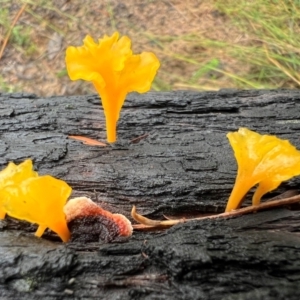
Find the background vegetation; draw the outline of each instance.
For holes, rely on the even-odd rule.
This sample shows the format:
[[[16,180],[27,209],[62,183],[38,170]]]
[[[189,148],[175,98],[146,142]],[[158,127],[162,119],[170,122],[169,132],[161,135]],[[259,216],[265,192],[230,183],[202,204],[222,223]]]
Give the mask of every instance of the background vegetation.
[[[183,0],[129,0],[125,1],[109,0],[88,0],[84,2],[77,0],[21,0],[17,1],[0,0],[0,92],[14,92],[18,91],[31,92],[44,96],[59,94],[73,94],[96,93],[88,82],[71,82],[68,77],[64,62],[65,49],[69,45],[81,45],[86,34],[91,34],[96,40],[104,34],[111,34],[117,30],[123,35],[128,35],[132,40],[134,52],[153,51],[160,58],[161,67],[152,88],[157,91],[182,89],[205,90],[217,90],[221,88],[239,88],[243,89],[262,88],[298,88],[300,81],[299,69],[300,65],[300,0],[214,0]]]

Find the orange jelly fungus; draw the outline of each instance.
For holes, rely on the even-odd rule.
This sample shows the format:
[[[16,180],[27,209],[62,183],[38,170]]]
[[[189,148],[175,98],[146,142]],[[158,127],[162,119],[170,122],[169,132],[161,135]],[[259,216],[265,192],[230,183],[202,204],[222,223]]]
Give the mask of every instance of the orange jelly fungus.
[[[28,221],[39,225],[35,235],[41,237],[47,227],[57,233],[64,242],[68,241],[70,237],[70,233],[67,224],[63,208],[72,190],[68,184],[61,180],[52,177],[48,175],[38,177],[37,173],[31,170],[32,166],[32,162],[28,160],[17,166],[12,163],[5,169],[0,174],[7,174],[8,170],[16,169],[11,176],[6,179],[7,184],[1,185],[0,196],[2,212],[6,213],[15,218]],[[29,175],[35,175],[30,177]]]
[[[65,206],[64,210],[68,223],[76,218],[92,216],[99,216],[110,219],[116,224],[118,228],[118,232],[119,236],[131,236],[133,229],[131,223],[124,215],[120,214],[114,214],[110,212],[103,209],[95,203],[90,199],[86,197],[80,197],[74,198],[69,200]]]
[[[0,191],[7,185],[16,184],[16,185],[29,178],[38,176],[37,172],[33,171],[32,168],[32,161],[28,159],[29,160],[25,160],[22,164],[16,165],[12,162],[10,162],[6,168],[0,172]],[[4,219],[5,215],[6,214],[2,204],[3,203],[3,199],[0,195],[0,219]]]
[[[280,139],[275,136],[261,135],[246,128],[241,128],[236,132],[227,133],[227,136],[234,151],[238,166],[238,171],[235,183],[226,207],[226,213],[240,207],[243,198],[250,189],[257,184],[259,184],[252,198],[252,205],[258,205],[262,196],[268,192],[277,188],[280,183],[300,174],[300,153],[289,141]]]
[[[143,52],[137,55],[133,54],[131,48],[131,40],[126,36],[119,38],[119,33],[115,32],[111,37],[106,35],[96,43],[94,41],[91,36],[87,35],[83,41],[83,46],[79,47],[68,47],[66,51],[66,62],[67,70],[71,80],[76,80],[81,79],[91,81],[99,94],[100,94],[106,120],[107,140],[111,143],[116,141],[116,128],[122,106],[125,100],[127,93],[135,91],[141,93],[149,91],[152,82],[160,65],[158,58],[152,52]]]

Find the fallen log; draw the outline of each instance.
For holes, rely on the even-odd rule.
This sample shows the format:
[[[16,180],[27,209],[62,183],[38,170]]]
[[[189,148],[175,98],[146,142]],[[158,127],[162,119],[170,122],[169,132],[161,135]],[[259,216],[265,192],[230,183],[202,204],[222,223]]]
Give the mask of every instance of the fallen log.
[[[0,168],[4,167],[9,161],[19,162],[31,157],[39,174],[49,174],[65,180],[72,186],[74,196],[88,196],[112,212],[120,212],[129,217],[132,206],[136,205],[140,213],[148,217],[161,219],[165,215],[172,217],[185,216],[222,212],[234,183],[237,166],[225,134],[244,126],[263,134],[273,134],[289,141],[300,149],[299,128],[300,92],[294,90],[250,91],[222,90],[204,93],[188,92],[150,93],[142,95],[131,94],[126,101],[118,124],[118,142],[112,145],[102,146],[89,146],[67,137],[72,136],[82,136],[105,142],[105,124],[98,96],[86,96],[39,98],[34,95],[20,94],[0,94]],[[109,244],[103,241],[85,244],[73,242],[63,244],[50,233],[41,239],[33,237],[34,226],[8,218],[0,223],[0,296],[4,299],[70,299],[166,299],[299,299],[300,264],[299,211],[281,208],[228,219],[215,219],[189,222],[177,225],[170,229],[152,232],[136,231],[130,239],[118,239]],[[285,183],[268,198],[290,189],[300,189],[300,179],[296,178]]]

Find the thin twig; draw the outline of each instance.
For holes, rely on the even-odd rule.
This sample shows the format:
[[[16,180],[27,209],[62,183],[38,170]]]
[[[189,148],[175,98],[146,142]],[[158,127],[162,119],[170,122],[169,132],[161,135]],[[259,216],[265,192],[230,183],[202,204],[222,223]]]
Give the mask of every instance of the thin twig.
[[[149,134],[146,134],[139,136],[131,140],[130,139],[130,143],[137,143],[143,139],[147,137],[148,137]]]
[[[131,214],[132,218],[141,224],[133,225],[133,229],[146,229],[160,227],[170,227],[177,224],[195,220],[214,219],[221,218],[225,218],[242,215],[256,212],[262,210],[293,204],[300,202],[300,195],[295,196],[283,199],[279,199],[262,203],[256,206],[251,206],[235,210],[229,212],[221,213],[216,215],[187,219],[183,218],[174,220],[166,220],[160,221],[156,220],[152,220],[145,217],[136,213],[136,208],[137,207],[133,206]]]
[[[20,17],[24,11],[27,5],[27,3],[25,3],[21,8],[14,19],[10,28],[3,42],[0,52],[0,61],[1,59],[3,54],[9,39],[13,29],[17,22]]]

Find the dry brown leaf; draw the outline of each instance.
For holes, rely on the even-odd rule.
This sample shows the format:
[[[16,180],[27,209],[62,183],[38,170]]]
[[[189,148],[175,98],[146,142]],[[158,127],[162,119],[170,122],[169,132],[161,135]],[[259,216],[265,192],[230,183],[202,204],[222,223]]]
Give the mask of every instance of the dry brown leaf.
[[[105,147],[108,145],[104,143],[93,139],[81,136],[75,136],[71,135],[69,136],[68,137],[68,138],[81,141],[84,144],[91,146],[98,146]]]

